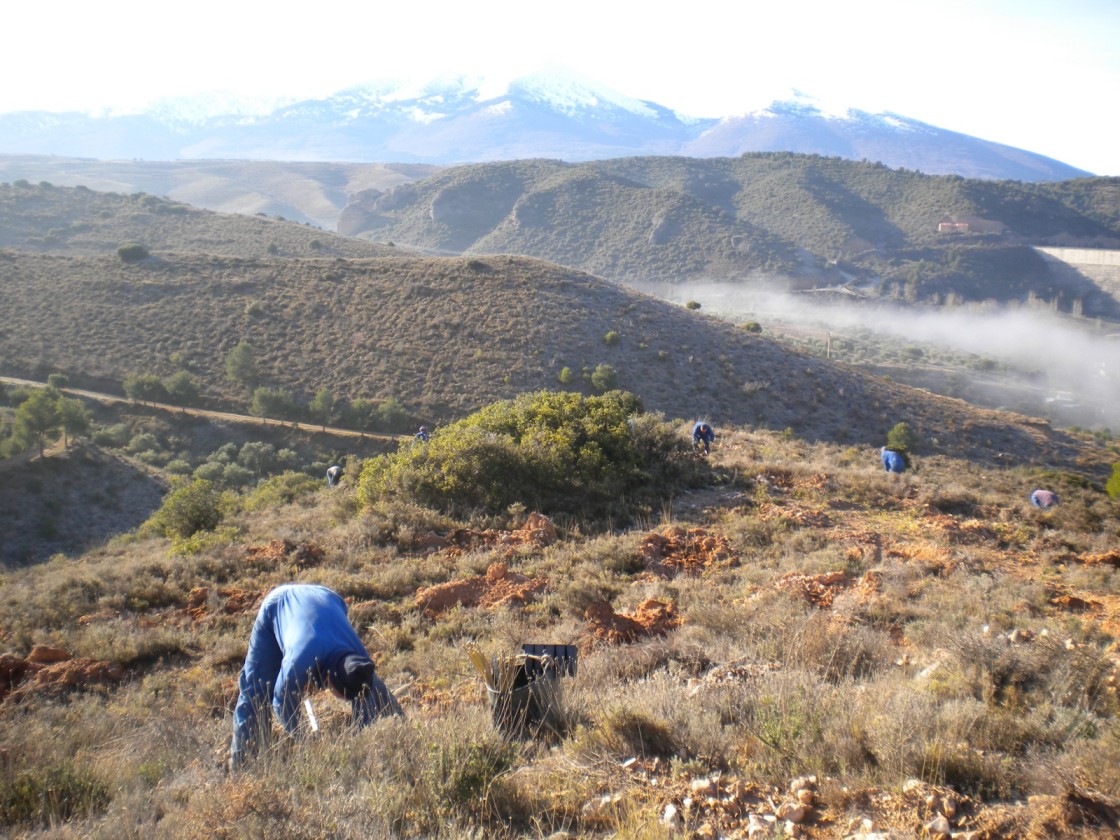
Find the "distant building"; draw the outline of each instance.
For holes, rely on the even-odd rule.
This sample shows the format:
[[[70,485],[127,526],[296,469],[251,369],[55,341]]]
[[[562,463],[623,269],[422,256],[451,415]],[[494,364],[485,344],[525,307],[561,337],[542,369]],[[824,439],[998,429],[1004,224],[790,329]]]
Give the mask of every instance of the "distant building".
[[[957,216],[947,215],[938,222],[938,233],[967,233],[990,234],[1001,234],[1006,231],[1006,227],[1003,223],[972,216]]]

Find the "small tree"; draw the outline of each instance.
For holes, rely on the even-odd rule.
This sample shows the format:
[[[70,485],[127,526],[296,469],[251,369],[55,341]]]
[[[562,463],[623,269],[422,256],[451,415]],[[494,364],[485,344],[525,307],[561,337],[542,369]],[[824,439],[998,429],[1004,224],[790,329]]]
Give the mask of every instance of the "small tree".
[[[377,407],[370,399],[358,397],[352,400],[342,409],[343,420],[348,426],[368,430],[374,427],[374,417]]]
[[[918,442],[918,438],[917,434],[907,422],[900,422],[890,429],[887,436],[887,448],[904,453],[911,453]]]
[[[378,428],[388,431],[406,431],[412,421],[411,416],[394,397],[389,397],[378,406],[376,414],[376,421]]]
[[[70,439],[86,433],[92,426],[92,415],[79,400],[62,397],[57,400],[57,408],[64,435],[64,447],[68,448]]]
[[[241,341],[228,353],[225,359],[225,365],[227,376],[230,380],[241,384],[247,388],[251,389],[255,387],[259,381],[259,370],[253,349],[246,341]]]
[[[249,412],[255,416],[277,419],[292,419],[296,414],[296,402],[290,393],[283,389],[276,389],[261,386],[254,390]]]
[[[48,386],[53,389],[60,390],[68,386],[68,378],[65,374],[59,373],[53,373],[48,376]]]
[[[15,414],[13,437],[25,447],[34,445],[38,447],[39,455],[43,456],[46,437],[57,430],[60,424],[57,397],[47,389],[36,389],[18,407]]]
[[[308,407],[309,412],[312,417],[324,427],[332,420],[335,410],[336,400],[332,392],[325,387],[318,390]]]
[[[167,400],[168,392],[161,379],[153,374],[136,374],[126,377],[123,383],[125,394],[131,399],[141,402],[162,402]]]
[[[166,379],[163,383],[169,400],[178,405],[192,405],[197,403],[200,393],[199,386],[193,377],[186,370],[180,370]]]
[[[571,383],[574,378],[574,375],[570,367],[565,366],[560,371],[557,378],[558,378],[559,383],[566,385]]]

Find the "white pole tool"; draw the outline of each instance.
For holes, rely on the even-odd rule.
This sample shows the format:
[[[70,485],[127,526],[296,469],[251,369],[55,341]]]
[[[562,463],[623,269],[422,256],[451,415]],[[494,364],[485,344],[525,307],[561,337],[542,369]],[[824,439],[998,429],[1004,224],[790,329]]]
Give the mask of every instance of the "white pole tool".
[[[319,731],[319,725],[316,716],[309,698],[304,698],[304,706],[312,732],[317,734]]]

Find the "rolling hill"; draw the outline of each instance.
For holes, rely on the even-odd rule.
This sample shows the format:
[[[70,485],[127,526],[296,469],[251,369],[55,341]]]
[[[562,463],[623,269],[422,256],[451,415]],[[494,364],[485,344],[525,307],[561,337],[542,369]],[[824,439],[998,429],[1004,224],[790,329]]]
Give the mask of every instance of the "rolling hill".
[[[264,385],[287,390],[303,401],[324,387],[343,398],[394,396],[415,416],[440,423],[496,400],[537,389],[618,387],[638,394],[648,408],[679,418],[704,416],[714,421],[790,430],[803,437],[878,446],[891,426],[905,420],[917,428],[933,451],[966,452],[989,462],[1005,457],[1075,465],[1086,455],[1082,442],[1039,421],[977,409],[791,350],[727,323],[578,271],[528,258],[514,256],[434,258],[381,249],[386,257],[284,256],[317,252],[307,240],[316,233],[293,223],[219,216],[144,197],[100,196],[106,217],[118,220],[111,236],[60,212],[54,226],[77,232],[44,237],[37,249],[60,248],[63,253],[0,250],[0,353],[11,376],[66,372],[73,384],[114,390],[130,374],[169,375],[184,368],[199,380],[206,402],[244,407],[248,394],[226,378],[224,359],[243,340],[254,349]],[[130,264],[109,250],[118,233],[146,228],[150,257]],[[66,190],[51,187],[11,187],[31,194],[20,201],[44,208]],[[320,233],[323,252],[377,247]],[[276,256],[234,256],[227,253],[257,253],[276,243]],[[166,223],[156,240],[146,221]],[[136,223],[124,211],[144,203]],[[34,223],[51,224],[45,208]],[[1085,468],[1100,470],[1104,464],[1090,459]],[[95,198],[78,189],[78,202]]]
[[[129,195],[139,192],[169,198],[202,209],[247,215],[266,214],[334,231],[339,215],[353,194],[370,189],[387,190],[396,185],[435,174],[439,167],[423,165],[285,162],[230,160],[157,161],[149,160],[104,160],[46,155],[22,155],[0,154],[0,181],[24,181],[72,187],[83,186],[96,191]]]
[[[1028,295],[1083,300],[1086,312],[1114,318],[1120,311],[1111,296],[1087,282],[1065,285],[1031,246],[1063,243],[1102,248],[1120,243],[1120,205],[1116,205],[1117,179],[1094,179],[1055,187],[928,176],[873,164],[792,154],[755,154],[733,159],[634,158],[573,164],[545,160],[494,163],[448,168],[424,180],[358,195],[340,217],[339,230],[345,234],[457,253],[518,253],[572,266],[624,283],[793,278],[799,286],[849,285],[874,295],[937,303],[952,295],[964,300],[1025,300]]]
[[[0,186],[0,247],[30,252],[83,255],[114,254],[122,244],[133,243],[154,249],[232,256],[267,255],[333,257],[348,258],[393,253],[391,248],[260,215],[222,214],[144,193],[123,194],[100,192],[83,187],[68,188],[18,181]]]

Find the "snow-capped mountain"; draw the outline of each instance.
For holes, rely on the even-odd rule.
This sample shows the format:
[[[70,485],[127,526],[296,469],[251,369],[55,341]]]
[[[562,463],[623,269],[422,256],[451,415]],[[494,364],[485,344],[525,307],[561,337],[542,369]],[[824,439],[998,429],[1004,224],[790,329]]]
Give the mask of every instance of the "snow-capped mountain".
[[[132,114],[19,112],[0,115],[0,153],[148,160],[224,159],[452,164],[530,158],[550,158],[577,161],[644,155],[733,156],[755,151],[786,151],[878,161],[888,166],[938,174],[1032,181],[1061,180],[1090,174],[1042,156],[928,125],[896,114],[874,114],[852,108],[827,106],[800,93],[772,103],[766,109],[720,118],[688,118],[653,102],[634,99],[555,66],[501,85],[463,76],[441,78],[419,84],[396,80],[352,88],[327,97],[254,109],[231,101],[165,100],[145,111]]]

